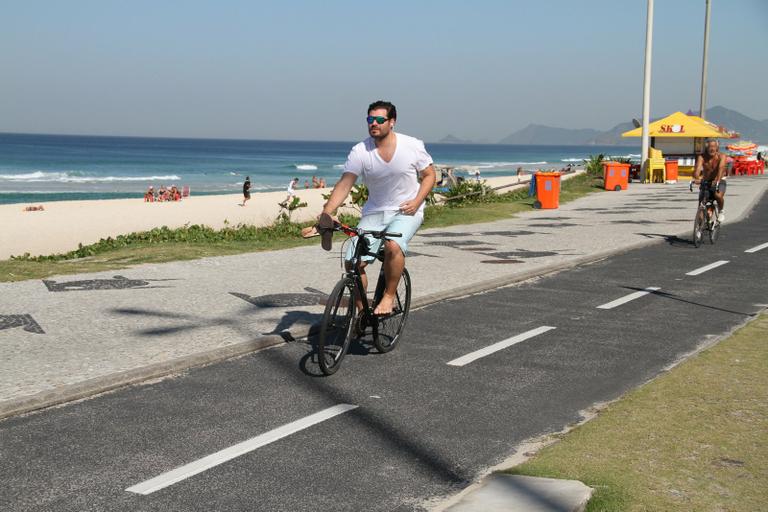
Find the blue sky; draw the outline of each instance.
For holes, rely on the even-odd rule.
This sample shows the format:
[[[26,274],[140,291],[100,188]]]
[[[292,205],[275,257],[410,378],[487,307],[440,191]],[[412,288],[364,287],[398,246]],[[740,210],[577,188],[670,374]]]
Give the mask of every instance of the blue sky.
[[[399,130],[432,141],[449,133],[476,140],[496,141],[531,122],[563,127],[607,129],[641,113],[646,0],[524,1],[390,1],[386,3],[343,1],[318,2],[286,0],[270,3],[231,0],[178,2],[95,0],[5,2],[0,17],[0,131],[12,132],[320,140],[354,140],[364,136],[364,108],[375,98],[389,99],[399,106]],[[768,119],[765,92],[768,75],[768,0],[712,0],[708,106],[723,105],[759,119]],[[652,116],[698,107],[705,0],[656,0],[652,97]]]

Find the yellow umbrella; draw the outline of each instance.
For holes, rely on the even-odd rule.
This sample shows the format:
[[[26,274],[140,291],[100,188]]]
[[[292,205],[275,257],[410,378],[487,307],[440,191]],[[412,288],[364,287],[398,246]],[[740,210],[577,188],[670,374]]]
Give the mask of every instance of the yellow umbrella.
[[[649,136],[656,137],[697,138],[732,138],[733,134],[725,131],[697,116],[690,116],[680,112],[675,113],[649,124]],[[623,133],[621,137],[642,137],[642,128],[637,128]]]

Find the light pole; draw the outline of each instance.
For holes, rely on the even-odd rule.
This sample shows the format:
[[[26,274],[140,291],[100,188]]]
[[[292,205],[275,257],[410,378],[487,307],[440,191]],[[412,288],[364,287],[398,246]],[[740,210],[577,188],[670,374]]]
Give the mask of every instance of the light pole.
[[[649,134],[650,100],[651,68],[653,28],[653,14],[654,0],[647,0],[647,21],[644,72],[643,95],[642,135],[641,152],[641,171],[640,173],[641,181],[645,181],[645,177],[647,169],[647,160],[649,156]]]
[[[704,36],[703,59],[702,67],[701,90],[700,105],[699,116],[705,119],[707,87],[707,69],[708,53],[710,24],[710,0],[706,0],[705,27]]]

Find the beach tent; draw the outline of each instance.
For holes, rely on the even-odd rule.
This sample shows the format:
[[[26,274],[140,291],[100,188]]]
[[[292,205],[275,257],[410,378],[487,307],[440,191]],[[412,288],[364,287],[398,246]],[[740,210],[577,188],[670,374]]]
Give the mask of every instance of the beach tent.
[[[687,115],[681,112],[677,112],[649,124],[649,137],[678,138],[734,138],[734,133],[728,131],[723,128],[708,122],[700,117],[691,115]],[[636,128],[623,133],[621,137],[642,137],[642,128]]]

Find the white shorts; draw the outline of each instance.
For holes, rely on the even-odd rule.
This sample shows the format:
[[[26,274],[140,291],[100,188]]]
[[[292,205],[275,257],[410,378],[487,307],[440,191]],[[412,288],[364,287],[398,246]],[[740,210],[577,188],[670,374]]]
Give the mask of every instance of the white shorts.
[[[398,244],[405,256],[407,252],[408,243],[423,222],[423,214],[409,215],[405,215],[398,211],[389,211],[387,212],[376,212],[363,216],[359,222],[358,227],[366,230],[376,231],[380,231],[384,230],[390,232],[401,233],[403,237],[396,237],[388,238]],[[376,254],[380,247],[382,240],[368,235],[366,238],[369,244],[371,254]],[[357,239],[354,238],[347,249],[346,256],[347,261],[353,260]],[[362,260],[366,262],[370,262],[376,259],[372,256],[363,256]]]

